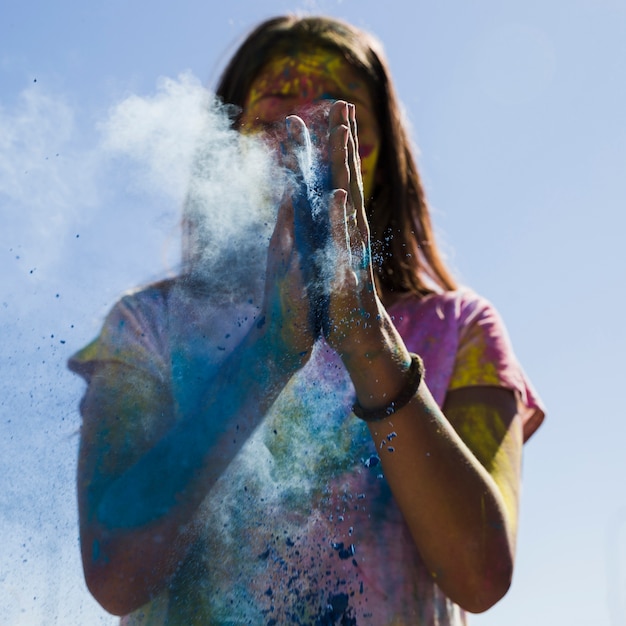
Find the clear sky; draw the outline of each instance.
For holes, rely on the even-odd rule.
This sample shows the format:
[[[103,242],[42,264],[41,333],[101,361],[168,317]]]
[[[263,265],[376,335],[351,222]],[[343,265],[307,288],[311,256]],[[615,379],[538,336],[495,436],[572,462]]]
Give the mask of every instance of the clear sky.
[[[623,451],[625,409],[618,393],[624,384],[625,333],[620,321],[625,309],[626,109],[626,0],[385,0],[324,0],[295,4],[281,0],[76,2],[72,0],[3,0],[0,9],[0,357],[2,372],[0,396],[0,620],[4,624],[113,624],[84,588],[79,560],[73,483],[79,428],[77,405],[83,385],[63,368],[68,356],[96,335],[104,314],[123,291],[163,274],[176,260],[179,197],[150,178],[137,182],[130,169],[106,149],[104,124],[115,104],[134,96],[153,102],[161,76],[175,79],[186,71],[210,87],[239,38],[262,17],[297,10],[340,16],[375,33],[382,40],[420,151],[420,164],[444,249],[459,278],[495,303],[504,318],[518,356],[546,404],[549,418],[526,447],[518,562],[512,590],[497,607],[471,621],[481,626],[616,626],[626,623],[626,456]]]

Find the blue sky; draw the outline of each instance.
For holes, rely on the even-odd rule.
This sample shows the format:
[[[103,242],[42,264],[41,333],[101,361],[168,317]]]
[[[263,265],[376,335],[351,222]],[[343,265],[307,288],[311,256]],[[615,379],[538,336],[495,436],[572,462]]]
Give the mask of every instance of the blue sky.
[[[148,100],[157,93],[159,77],[175,78],[187,70],[209,87],[240,37],[261,18],[297,9],[340,16],[375,33],[382,40],[420,151],[420,163],[443,248],[460,279],[494,302],[504,318],[518,356],[547,405],[548,419],[526,448],[518,564],[512,589],[497,607],[471,621],[478,626],[619,625],[626,615],[626,511],[623,401],[619,401],[626,341],[621,319],[625,306],[626,263],[624,247],[626,196],[626,0],[450,0],[324,1],[295,4],[276,0],[216,2],[180,1],[83,3],[3,0],[0,15],[0,309],[2,380],[0,398],[0,518],[5,538],[0,558],[0,621],[7,624],[116,623],[99,609],[84,587],[78,556],[73,477],[78,437],[77,402],[83,387],[63,369],[67,357],[96,334],[104,314],[122,291],[163,274],[177,259],[177,197],[147,179],[140,182],[103,148],[103,124],[116,104],[134,94]]]

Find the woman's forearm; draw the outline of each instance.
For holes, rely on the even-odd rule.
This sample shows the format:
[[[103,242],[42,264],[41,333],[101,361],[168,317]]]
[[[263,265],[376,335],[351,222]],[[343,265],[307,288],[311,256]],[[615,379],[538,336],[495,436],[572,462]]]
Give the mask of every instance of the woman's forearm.
[[[288,357],[263,330],[255,327],[226,360],[207,388],[197,414],[184,416],[149,450],[135,463],[104,488],[81,524],[81,541],[87,581],[95,596],[109,611],[119,614],[128,613],[148,601],[167,581],[176,570],[194,539],[194,516],[201,502],[301,363],[298,358]]]
[[[506,592],[512,572],[515,537],[516,508],[507,508],[500,486],[472,451],[434,401],[425,382],[421,382],[416,396],[405,406],[383,420],[370,423],[369,427],[382,461],[385,475],[424,561],[441,588],[454,600],[469,610],[478,612],[487,608]],[[406,381],[410,357],[403,342],[383,312],[380,328],[370,330],[368,339],[354,344],[368,347],[367,354],[354,352],[344,358],[354,383],[359,403],[366,409],[381,408],[390,404],[400,393]],[[478,408],[485,423],[500,418],[499,407],[491,409],[488,400]]]
[[[247,338],[227,359],[205,390],[204,397],[197,414],[184,416],[154,447],[112,484],[98,506],[96,514],[98,520],[107,527],[114,529],[131,529],[155,523],[174,508],[193,512],[241,446],[258,424],[267,409],[278,395],[295,370],[292,364],[276,361],[276,351],[264,335],[251,339]]]
[[[514,550],[514,520],[510,520],[497,484],[460,438],[434,402],[423,382],[416,396],[408,405],[387,419],[370,424],[370,430],[380,455],[385,475],[427,567],[438,584],[448,596],[468,610],[479,612],[494,604],[508,589],[512,573]]]

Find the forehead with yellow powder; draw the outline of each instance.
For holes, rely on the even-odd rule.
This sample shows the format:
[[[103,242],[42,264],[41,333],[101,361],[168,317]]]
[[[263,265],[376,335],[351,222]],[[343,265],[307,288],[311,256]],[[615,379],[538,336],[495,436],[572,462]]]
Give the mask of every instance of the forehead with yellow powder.
[[[287,98],[299,98],[307,100],[334,99],[350,99],[351,95],[366,88],[364,81],[359,78],[355,71],[339,53],[321,48],[311,50],[297,50],[292,54],[283,54],[275,56],[265,65],[251,85],[247,100],[247,107],[253,106],[260,100],[270,95]]]

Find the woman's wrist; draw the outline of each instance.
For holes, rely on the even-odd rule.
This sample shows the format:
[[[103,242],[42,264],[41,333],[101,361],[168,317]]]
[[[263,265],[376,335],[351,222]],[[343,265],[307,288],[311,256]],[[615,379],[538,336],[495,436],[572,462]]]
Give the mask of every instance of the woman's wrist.
[[[376,298],[374,315],[369,315],[367,324],[353,324],[349,337],[345,338],[339,349],[335,346],[352,380],[356,392],[358,405],[366,410],[384,407],[400,394],[405,385],[412,358],[381,302]]]
[[[416,354],[412,353],[409,368],[405,373],[403,386],[397,394],[386,400],[384,404],[372,407],[364,407],[359,400],[358,397],[353,406],[353,411],[357,417],[367,422],[377,422],[389,417],[407,405],[416,394],[423,378],[424,374],[424,368],[422,359]]]
[[[365,358],[358,365],[348,368],[355,390],[357,403],[365,410],[376,409],[386,406],[399,395],[404,387],[409,369],[411,365],[411,357],[407,351],[391,352],[382,353],[373,358]]]
[[[325,337],[329,344],[340,356],[349,370],[352,364],[357,365],[364,360],[374,359],[388,351],[390,345],[396,342],[389,332],[389,328],[395,331],[382,304],[374,292],[364,303],[360,297],[357,305],[352,304],[345,307],[346,311],[341,315],[336,314],[331,325],[329,335]]]

